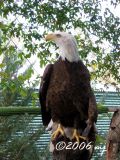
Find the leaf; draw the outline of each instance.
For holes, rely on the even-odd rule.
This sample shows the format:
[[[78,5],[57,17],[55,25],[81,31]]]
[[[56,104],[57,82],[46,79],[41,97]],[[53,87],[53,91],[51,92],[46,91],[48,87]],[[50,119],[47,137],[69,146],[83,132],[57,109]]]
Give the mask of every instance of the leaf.
[[[27,95],[27,94],[26,90],[22,89],[20,90],[20,94],[22,97],[26,97]]]
[[[106,142],[106,141],[105,137],[98,135],[96,137],[96,143],[95,141],[96,145],[102,144],[100,143],[105,144]]]

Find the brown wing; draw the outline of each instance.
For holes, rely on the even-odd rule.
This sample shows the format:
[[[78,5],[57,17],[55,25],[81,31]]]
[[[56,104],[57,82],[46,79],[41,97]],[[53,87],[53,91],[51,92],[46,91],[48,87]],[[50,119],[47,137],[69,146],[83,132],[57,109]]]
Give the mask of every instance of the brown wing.
[[[90,121],[92,122],[96,122],[97,120],[98,113],[97,108],[96,99],[94,94],[92,90],[91,88],[91,90],[89,99],[89,103],[88,116]]]
[[[89,102],[88,115],[87,127],[85,128],[83,134],[81,135],[86,136],[88,136],[92,128],[93,128],[93,129],[92,133],[94,130],[94,134],[96,131],[95,122],[96,124],[98,114],[96,101],[95,96],[91,88],[89,99]]]
[[[39,99],[41,107],[42,120],[43,124],[43,125],[47,126],[51,119],[51,114],[50,109],[49,111],[46,107],[46,97],[49,84],[51,76],[51,75],[53,68],[53,64],[49,64],[45,69],[41,82],[39,92]]]

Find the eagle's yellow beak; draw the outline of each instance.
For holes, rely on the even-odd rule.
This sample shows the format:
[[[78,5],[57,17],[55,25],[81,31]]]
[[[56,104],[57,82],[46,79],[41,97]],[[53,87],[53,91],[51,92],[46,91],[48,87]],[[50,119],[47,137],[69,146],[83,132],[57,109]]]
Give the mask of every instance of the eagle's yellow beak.
[[[54,35],[56,34],[51,34],[53,33],[49,34],[45,37],[46,42],[47,41],[54,40],[56,36]]]

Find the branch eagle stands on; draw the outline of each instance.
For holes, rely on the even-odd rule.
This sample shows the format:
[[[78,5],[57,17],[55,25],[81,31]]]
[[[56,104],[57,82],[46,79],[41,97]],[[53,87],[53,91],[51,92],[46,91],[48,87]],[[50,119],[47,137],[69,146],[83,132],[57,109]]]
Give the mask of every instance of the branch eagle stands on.
[[[41,106],[42,119],[44,127],[52,123],[51,127],[57,126],[52,135],[50,140],[54,140],[61,136],[65,136],[70,138],[71,140],[80,141],[80,139],[86,140],[87,139],[92,128],[94,128],[95,124],[97,120],[97,110],[95,97],[90,85],[90,75],[88,70],[79,57],[76,40],[72,35],[65,32],[58,32],[52,33],[47,35],[45,39],[48,41],[54,41],[59,48],[59,57],[57,61],[53,64],[48,64],[44,72],[43,77],[41,81],[39,93],[39,98]],[[72,133],[70,137],[66,130],[68,128],[72,128]]]

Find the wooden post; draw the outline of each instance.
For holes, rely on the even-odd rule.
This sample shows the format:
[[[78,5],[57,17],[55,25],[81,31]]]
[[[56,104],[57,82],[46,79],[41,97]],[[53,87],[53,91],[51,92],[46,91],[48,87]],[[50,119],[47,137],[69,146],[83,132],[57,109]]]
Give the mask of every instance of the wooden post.
[[[87,138],[89,139],[86,141],[85,141],[81,139],[81,141],[79,143],[74,141],[70,141],[68,138],[64,137],[57,139],[57,141],[55,142],[53,142],[54,148],[54,150],[52,154],[52,159],[55,160],[90,160],[92,156],[94,149],[96,137],[96,133],[95,133],[93,128],[92,127],[89,135]]]
[[[107,158],[105,159],[110,160],[120,160],[120,109],[118,110],[116,110],[113,115],[110,125],[108,136],[107,141]]]

